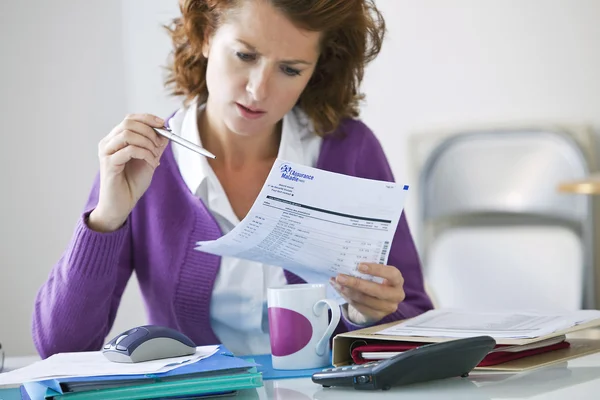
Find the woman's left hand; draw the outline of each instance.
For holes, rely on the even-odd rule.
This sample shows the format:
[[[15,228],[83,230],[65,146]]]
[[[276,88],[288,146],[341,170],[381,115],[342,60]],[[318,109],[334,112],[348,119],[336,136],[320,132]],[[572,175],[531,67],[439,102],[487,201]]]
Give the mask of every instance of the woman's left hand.
[[[398,305],[405,299],[405,293],[403,287],[404,279],[400,271],[396,267],[379,264],[371,263],[360,264],[358,270],[363,273],[383,278],[383,283],[377,283],[344,274],[340,274],[335,278],[330,279],[331,284],[338,292],[349,304],[349,317],[354,323],[363,324],[372,323],[378,321],[397,310]]]

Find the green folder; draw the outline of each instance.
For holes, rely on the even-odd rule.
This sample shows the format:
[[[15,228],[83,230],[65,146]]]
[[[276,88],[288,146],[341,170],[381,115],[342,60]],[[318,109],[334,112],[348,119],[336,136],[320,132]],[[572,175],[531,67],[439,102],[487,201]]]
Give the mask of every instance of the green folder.
[[[172,398],[188,396],[215,395],[235,392],[237,390],[261,387],[263,383],[261,375],[254,366],[245,373],[229,375],[202,377],[163,382],[155,382],[131,386],[86,391],[82,392],[70,392],[61,394],[49,388],[46,393],[46,399],[63,400],[126,400]]]

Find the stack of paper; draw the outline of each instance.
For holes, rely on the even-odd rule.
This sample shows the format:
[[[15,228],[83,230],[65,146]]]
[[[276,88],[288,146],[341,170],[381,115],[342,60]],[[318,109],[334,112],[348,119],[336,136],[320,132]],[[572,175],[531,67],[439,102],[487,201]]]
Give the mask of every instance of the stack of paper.
[[[97,351],[89,352],[61,353],[53,355],[46,359],[32,364],[26,367],[5,373],[0,376],[0,385],[40,380],[51,378],[60,378],[115,375],[131,375],[161,373],[175,369],[186,363],[192,363],[208,357],[214,354],[219,350],[219,346],[204,346],[197,348],[196,353],[192,355],[151,361],[140,363],[117,363],[109,361],[102,353]]]
[[[99,352],[64,353],[55,355],[30,366],[0,375],[0,386],[18,383],[23,383],[30,397],[37,399],[125,399],[144,399],[213,394],[234,394],[237,390],[262,386],[262,375],[256,371],[256,364],[233,356],[224,346],[205,346],[197,348],[195,355],[131,364],[110,362]]]
[[[419,316],[391,327],[378,331],[377,334],[384,335],[407,336],[460,338],[487,335],[497,339],[520,338],[534,338],[543,336],[587,322],[600,318],[600,310],[582,310],[570,313],[518,312],[494,312],[440,309],[429,311]]]
[[[501,312],[488,312],[459,309],[436,309],[408,320],[389,323],[381,326],[374,326],[336,335],[333,342],[333,364],[337,367],[352,363],[361,364],[374,360],[385,359],[427,344],[477,336],[492,336],[496,342],[496,347],[477,365],[476,370],[521,371],[561,362],[600,351],[600,342],[592,339],[569,337],[571,333],[600,326],[600,310],[582,310],[570,312],[513,311]]]

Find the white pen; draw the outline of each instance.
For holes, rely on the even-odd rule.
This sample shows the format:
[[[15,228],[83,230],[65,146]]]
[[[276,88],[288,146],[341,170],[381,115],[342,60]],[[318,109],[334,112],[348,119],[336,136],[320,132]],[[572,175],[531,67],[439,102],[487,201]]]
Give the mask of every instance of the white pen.
[[[161,128],[153,128],[156,133],[166,138],[199,154],[207,157],[215,159],[217,157],[207,150],[179,136],[174,133],[167,127]]]

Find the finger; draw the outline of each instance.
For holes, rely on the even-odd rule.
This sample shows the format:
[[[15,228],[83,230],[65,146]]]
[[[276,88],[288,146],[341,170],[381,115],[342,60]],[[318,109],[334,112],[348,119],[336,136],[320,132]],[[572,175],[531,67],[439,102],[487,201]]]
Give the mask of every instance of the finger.
[[[130,130],[125,130],[113,137],[106,143],[101,151],[105,155],[111,155],[120,150],[130,145],[147,149],[153,153],[156,157],[160,157],[160,148],[156,146],[154,142],[153,142],[145,136]]]
[[[378,321],[388,315],[378,310],[372,308],[367,305],[349,301],[347,302],[352,305],[352,307],[364,317],[369,320],[365,322],[373,322]]]
[[[393,300],[399,302],[404,299],[400,299],[401,293],[403,296],[403,291],[401,286],[392,286],[384,285],[348,275],[341,274],[336,277],[336,282],[342,286],[347,287],[374,297],[384,300]]]
[[[130,120],[137,121],[152,127],[160,128],[164,127],[165,121],[159,117],[151,114],[130,114],[125,117],[125,120]]]
[[[131,119],[125,118],[119,126],[124,130],[130,130],[138,133],[145,136],[150,140],[154,142],[157,147],[159,147],[165,143],[167,139],[159,135],[154,131],[153,127],[160,128],[135,119]]]
[[[109,139],[114,136],[118,135],[121,131],[129,129],[129,130],[138,131],[138,133],[143,134],[160,146],[161,137],[154,132],[152,128],[160,128],[164,127],[164,120],[153,115],[147,114],[129,114],[116,126],[112,130],[104,139]]]
[[[362,263],[358,266],[358,270],[363,273],[378,277],[384,278],[390,286],[395,286],[404,285],[404,279],[401,273],[398,268],[391,266],[373,263]]]
[[[139,147],[130,145],[116,152],[109,157],[110,162],[116,166],[121,166],[133,159],[145,160],[152,168],[156,168],[159,164],[159,159],[150,151],[144,148]]]
[[[353,289],[345,287],[341,287],[341,294],[346,298],[348,302],[354,305],[358,304],[369,308],[377,311],[386,315],[390,314],[396,311],[398,307],[399,302],[392,301],[388,300],[384,300],[364,294]]]
[[[341,290],[342,287],[336,282],[334,278],[330,278],[329,282],[336,292],[347,302],[349,302],[349,299],[345,297]]]
[[[348,308],[349,316],[353,321],[358,321],[359,316],[352,317],[352,313],[355,312],[359,314],[364,321],[360,323],[366,323],[370,322],[377,321],[388,315],[384,312],[372,308],[365,304],[361,304],[350,298],[342,291],[342,287],[336,283],[335,279],[330,278],[330,283],[336,291],[351,307]]]

